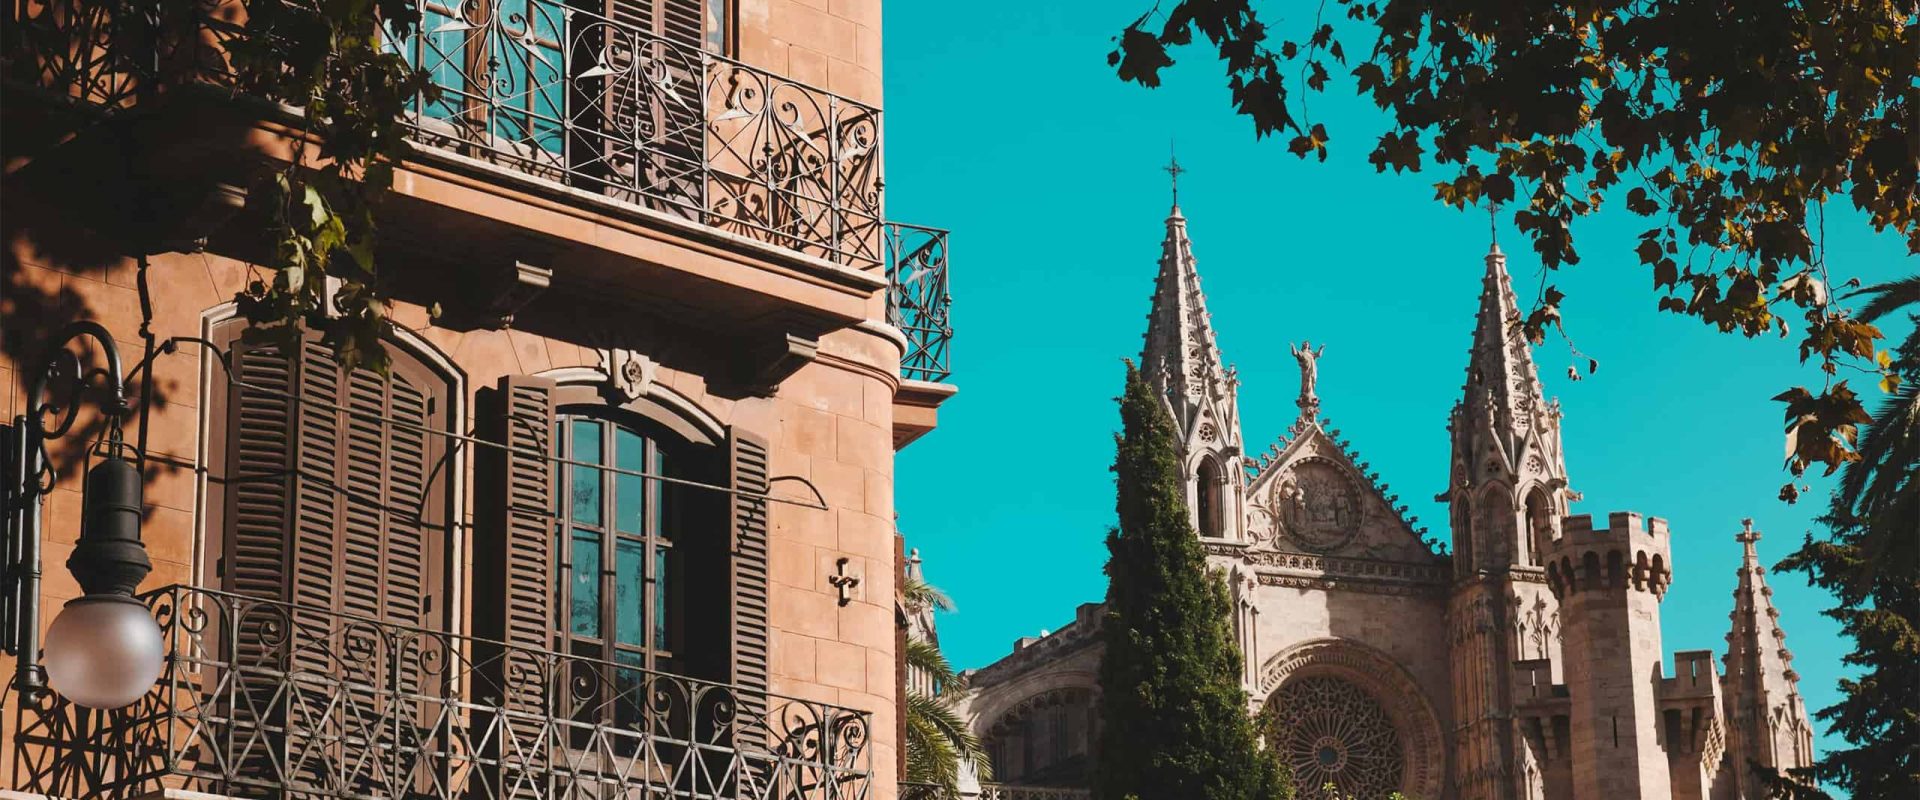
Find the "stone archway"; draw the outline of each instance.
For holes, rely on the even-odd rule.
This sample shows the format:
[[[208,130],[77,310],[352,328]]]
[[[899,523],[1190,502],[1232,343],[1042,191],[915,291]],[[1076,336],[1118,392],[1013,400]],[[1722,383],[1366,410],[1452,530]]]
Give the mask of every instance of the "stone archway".
[[[1437,716],[1410,674],[1384,654],[1355,642],[1328,639],[1302,643],[1268,660],[1258,677],[1259,696],[1264,698],[1262,724],[1270,745],[1295,772],[1295,787],[1302,798],[1319,798],[1322,785],[1331,782],[1347,796],[1375,800],[1395,790],[1416,797],[1440,797],[1445,770],[1445,752]]]

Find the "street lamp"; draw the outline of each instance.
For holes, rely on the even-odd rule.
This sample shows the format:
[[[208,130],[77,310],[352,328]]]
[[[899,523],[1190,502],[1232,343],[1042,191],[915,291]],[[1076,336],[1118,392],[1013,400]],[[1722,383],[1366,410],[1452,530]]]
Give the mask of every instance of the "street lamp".
[[[128,410],[119,355],[111,335],[96,322],[82,321],[67,326],[34,373],[24,423],[25,469],[22,474],[24,524],[19,527],[26,582],[20,593],[20,648],[16,687],[31,697],[47,686],[79,705],[103,710],[128,706],[146,693],[162,673],[165,652],[162,634],[148,609],[133,594],[152,567],[139,536],[143,511],[141,474],[121,437],[120,419]],[[101,408],[108,416],[108,430],[101,459],[88,470],[83,493],[81,532],[67,565],[85,594],[66,605],[48,628],[44,651],[44,676],[33,662],[37,644],[41,537],[38,495],[46,493],[44,442],[66,435],[86,394],[97,379],[108,394]],[[106,368],[84,369],[67,345],[83,337],[92,339],[105,356]],[[64,402],[44,397],[59,369],[73,380]]]

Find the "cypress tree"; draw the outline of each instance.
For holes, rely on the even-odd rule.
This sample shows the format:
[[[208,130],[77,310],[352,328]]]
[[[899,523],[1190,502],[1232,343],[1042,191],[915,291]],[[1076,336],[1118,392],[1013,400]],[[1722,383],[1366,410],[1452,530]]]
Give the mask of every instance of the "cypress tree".
[[[1187,517],[1171,417],[1132,363],[1128,363],[1126,390],[1120,402],[1123,431],[1117,438],[1118,527],[1109,532],[1109,586],[1103,632],[1105,649],[1100,671],[1102,728],[1094,790],[1097,800],[1270,800],[1291,795],[1277,760],[1259,746],[1239,678],[1239,655],[1232,637],[1226,581],[1209,570],[1205,554]]]

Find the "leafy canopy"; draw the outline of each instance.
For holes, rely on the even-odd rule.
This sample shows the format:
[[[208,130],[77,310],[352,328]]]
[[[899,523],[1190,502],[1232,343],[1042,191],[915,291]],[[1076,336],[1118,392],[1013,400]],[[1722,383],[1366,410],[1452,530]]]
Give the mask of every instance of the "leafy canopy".
[[[1240,679],[1240,656],[1233,641],[1225,583],[1208,568],[1206,556],[1189,521],[1169,414],[1137,370],[1129,363],[1116,462],[1119,526],[1108,534],[1110,584],[1103,630],[1105,647],[1100,668],[1102,728],[1094,790],[1096,798],[1151,800],[1268,800],[1292,796],[1275,754],[1259,746]]]
[[[247,0],[246,32],[226,42],[235,87],[255,96],[300,108],[307,138],[300,156],[248,200],[274,222],[273,275],[252,281],[236,297],[238,309],[250,321],[249,337],[291,342],[303,325],[318,326],[342,363],[384,371],[389,361],[380,339],[390,329],[388,286],[375,259],[374,200],[392,184],[394,168],[410,151],[403,119],[409,104],[432,88],[427,76],[381,42],[383,37],[404,40],[418,28],[421,13],[415,0]],[[175,14],[201,14],[198,3],[165,2],[162,7]],[[330,298],[326,278],[337,284]]]
[[[1848,201],[1878,231],[1893,230],[1920,254],[1920,137],[1916,130],[1916,87],[1920,80],[1920,1],[1888,0],[1782,3],[1740,0],[1592,0],[1516,3],[1491,0],[1339,0],[1310,7],[1312,23],[1277,35],[1250,0],[1180,0],[1159,4],[1124,28],[1109,59],[1121,79],[1156,87],[1175,50],[1203,38],[1224,64],[1233,103],[1260,135],[1288,136],[1291,153],[1326,160],[1332,135],[1293,91],[1323,92],[1340,70],[1391,122],[1367,154],[1378,171],[1440,170],[1435,199],[1455,208],[1477,203],[1505,205],[1549,270],[1579,263],[1571,222],[1617,201],[1646,222],[1634,255],[1650,272],[1661,310],[1697,317],[1725,333],[1799,335],[1801,360],[1818,359],[1830,385],[1784,393],[1798,430],[1788,464],[1796,476],[1812,462],[1832,469],[1856,459],[1854,435],[1865,416],[1859,397],[1834,377],[1844,365],[1866,371],[1891,393],[1899,377],[1876,346],[1882,332],[1833,301],[1819,234],[1828,200]],[[1536,343],[1560,323],[1560,291],[1545,285],[1524,328]]]

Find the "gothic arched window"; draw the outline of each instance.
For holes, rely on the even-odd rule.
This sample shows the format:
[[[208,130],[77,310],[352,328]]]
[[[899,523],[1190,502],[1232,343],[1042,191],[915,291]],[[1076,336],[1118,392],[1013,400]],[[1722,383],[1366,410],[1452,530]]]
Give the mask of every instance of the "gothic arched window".
[[[1217,463],[1212,457],[1202,459],[1196,471],[1194,495],[1199,532],[1203,537],[1216,538],[1224,536],[1223,491],[1225,482]]]
[[[1453,548],[1452,563],[1456,579],[1472,574],[1475,568],[1474,559],[1474,549],[1470,523],[1471,515],[1466,500],[1456,495],[1452,501],[1454,505],[1451,524],[1453,536]]]
[[[1551,540],[1552,510],[1545,493],[1537,488],[1529,493],[1526,503],[1526,563],[1535,566],[1544,565],[1544,549]]]

